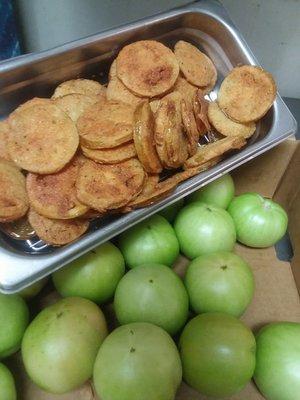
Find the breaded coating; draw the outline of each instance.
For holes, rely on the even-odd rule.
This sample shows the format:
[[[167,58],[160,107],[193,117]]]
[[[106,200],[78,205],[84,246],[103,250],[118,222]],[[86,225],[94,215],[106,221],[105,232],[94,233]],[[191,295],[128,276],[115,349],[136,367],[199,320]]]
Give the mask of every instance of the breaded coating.
[[[73,157],[77,149],[79,141],[78,133],[74,122],[58,107],[51,100],[45,99],[33,99],[17,108],[9,117],[10,131],[8,142],[8,146],[10,157],[19,167],[31,172],[42,174],[47,174],[56,172],[63,168]]]
[[[125,46],[120,52],[116,59],[117,65],[117,75],[124,85],[134,93],[140,96],[149,97],[153,97],[158,96],[166,92],[174,85],[179,73],[179,65],[173,52],[167,47],[161,43],[153,40],[143,40]]]
[[[138,105],[135,111],[134,116],[134,132],[133,136],[134,140],[134,143],[138,157],[144,168],[148,173],[158,173],[162,171],[162,166],[156,150],[155,142],[154,137],[154,117],[148,102],[144,101],[144,102]]]
[[[134,108],[131,106],[122,102],[116,101],[108,100],[104,102],[101,101],[91,106],[82,114],[77,123],[78,130],[81,144],[85,147],[93,149],[106,149],[118,146],[133,140],[133,118]]]
[[[28,214],[28,219],[30,224],[40,239],[49,244],[55,246],[59,246],[64,245],[70,243],[74,241],[84,234],[87,230],[89,226],[89,221],[82,219],[72,219],[66,220],[50,219],[39,214],[31,208]]]
[[[80,169],[76,184],[78,198],[84,203],[92,208],[101,212],[119,208],[124,206],[128,203],[140,193],[144,185],[145,173],[143,167],[137,159],[131,159],[118,164],[103,165],[90,160],[85,161]]]
[[[222,111],[231,119],[237,122],[246,123],[253,121],[256,121],[265,115],[272,105],[276,96],[276,85],[272,75],[267,72],[260,67],[249,65],[244,65],[233,69],[222,82],[218,95],[218,104]]]

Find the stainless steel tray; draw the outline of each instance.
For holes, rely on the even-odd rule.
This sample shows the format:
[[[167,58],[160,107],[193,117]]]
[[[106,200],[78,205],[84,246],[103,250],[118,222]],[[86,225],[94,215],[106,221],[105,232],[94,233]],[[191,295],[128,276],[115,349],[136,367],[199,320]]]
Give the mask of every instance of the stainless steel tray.
[[[218,82],[215,89],[210,95],[210,99],[215,99],[219,84],[230,69],[238,64],[259,64],[240,33],[233,24],[223,7],[215,0],[204,0],[115,29],[109,30],[41,53],[25,55],[9,61],[0,63],[0,118],[4,117],[21,103],[35,96],[50,96],[56,85],[62,81],[76,77],[88,77],[105,82],[109,65],[120,49],[127,43],[142,39],[155,38],[171,46],[179,39],[185,39],[195,44],[210,56],[218,70]],[[184,182],[167,198],[152,206],[134,211],[126,215],[109,217],[93,223],[89,232],[76,242],[61,248],[53,248],[36,239],[25,241],[15,240],[2,233],[0,235],[0,291],[7,293],[15,292],[58,269],[67,263],[101,243],[115,236],[138,222],[222,175],[264,152],[296,132],[296,122],[278,94],[273,107],[258,124],[257,132],[244,149],[231,155],[215,167]]]

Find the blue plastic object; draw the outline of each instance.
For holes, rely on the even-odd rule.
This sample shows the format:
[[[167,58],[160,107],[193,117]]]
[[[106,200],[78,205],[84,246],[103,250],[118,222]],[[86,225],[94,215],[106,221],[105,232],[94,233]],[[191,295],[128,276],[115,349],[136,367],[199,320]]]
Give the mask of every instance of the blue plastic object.
[[[20,53],[20,45],[18,37],[15,17],[13,5],[11,0],[0,0],[0,60],[3,60],[12,57],[18,56]]]

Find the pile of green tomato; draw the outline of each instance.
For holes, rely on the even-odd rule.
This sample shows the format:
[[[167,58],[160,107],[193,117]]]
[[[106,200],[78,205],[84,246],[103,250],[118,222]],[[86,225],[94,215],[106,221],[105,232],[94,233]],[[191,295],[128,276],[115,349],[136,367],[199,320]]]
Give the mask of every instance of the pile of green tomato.
[[[239,319],[252,301],[255,284],[251,266],[233,250],[237,241],[246,246],[261,248],[272,246],[286,233],[288,218],[280,205],[255,193],[250,193],[234,196],[234,184],[230,175],[225,175],[198,191],[124,232],[116,239],[115,244],[108,242],[99,246],[53,274],[52,281],[61,299],[38,313],[30,323],[28,306],[24,300],[34,296],[41,290],[45,282],[41,281],[18,295],[0,295],[0,359],[4,359],[21,349],[23,364],[28,375],[37,386],[50,393],[61,394],[74,390],[91,378],[96,391],[102,400],[174,400],[182,380],[205,396],[221,399],[237,393],[253,378],[259,390],[269,400],[300,400],[300,324],[291,322],[271,323],[255,334]],[[17,398],[13,375],[4,364],[0,364],[0,400],[13,400]],[[117,328],[108,330],[106,319],[99,305],[105,309],[112,299]],[[185,273],[175,273],[172,267],[180,254],[184,254],[180,265],[186,264]]]

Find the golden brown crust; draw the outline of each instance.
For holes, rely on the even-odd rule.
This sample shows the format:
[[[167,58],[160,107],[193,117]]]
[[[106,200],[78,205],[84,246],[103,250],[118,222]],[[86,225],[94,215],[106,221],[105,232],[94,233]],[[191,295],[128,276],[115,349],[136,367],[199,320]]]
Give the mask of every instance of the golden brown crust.
[[[147,175],[143,188],[141,192],[136,198],[129,202],[123,210],[123,212],[128,212],[135,208],[143,207],[144,203],[150,199],[155,191],[159,182],[159,174],[153,174],[151,175]],[[168,189],[167,193],[168,195],[169,191]]]
[[[193,111],[192,104],[189,100],[182,99],[181,103],[181,107],[182,119],[184,128],[188,143],[188,150],[189,156],[191,156],[195,154],[197,150],[199,139],[199,134],[195,118]]]
[[[99,101],[99,98],[96,96],[89,96],[82,94],[77,93],[74,93],[63,96],[54,99],[54,103],[61,109],[76,123],[79,117],[92,105]]]
[[[250,65],[244,65],[233,69],[227,76],[222,83],[218,95],[218,103],[223,112],[231,119],[238,122],[245,123],[258,120],[265,115],[272,105],[276,96],[276,84],[271,74],[259,67]]]
[[[118,77],[128,89],[140,96],[147,97],[153,97],[158,96],[166,92],[174,85],[179,73],[179,68],[177,60],[172,51],[161,43],[151,40],[145,40],[133,43],[126,46],[121,50],[117,58],[117,73]]]
[[[0,185],[1,189],[0,194],[0,223],[8,222],[16,220],[20,218],[25,215],[28,209],[28,200],[25,187],[25,178],[21,172],[13,165],[9,162],[4,160],[0,160]]]
[[[123,210],[123,211],[128,212],[132,210],[134,208],[138,207],[140,203],[152,193],[159,181],[159,174],[151,174],[147,175],[146,175],[144,183],[142,190],[138,196],[134,199],[129,202]]]
[[[11,159],[8,150],[8,143],[9,129],[10,131],[9,125],[7,120],[2,120],[4,121],[0,121],[0,158],[1,158],[7,161],[11,161]]]
[[[72,120],[59,108],[50,100],[45,99],[33,99],[16,109],[9,117],[10,131],[8,142],[8,146],[10,157],[19,167],[29,171],[41,174],[46,174],[56,172],[63,168],[71,159],[77,150],[79,140],[76,127]]]
[[[114,147],[110,149],[90,149],[86,147],[82,146],[81,147],[83,154],[88,158],[96,162],[103,164],[116,164],[134,157],[136,157],[136,150],[134,145],[131,141],[120,146]]]
[[[106,92],[106,88],[96,81],[88,79],[73,79],[61,83],[55,90],[53,96],[52,94],[52,99],[75,93],[90,96],[97,96],[101,98],[105,98]]]
[[[185,169],[197,167],[202,165],[220,156],[229,150],[238,149],[245,145],[246,142],[244,138],[239,136],[235,136],[231,137],[227,137],[211,143],[198,147],[196,154],[192,157],[187,160],[184,165]]]
[[[146,195],[139,197],[137,202],[132,205],[128,206],[127,211],[130,211],[135,208],[139,208],[154,204],[155,203],[163,199],[169,195],[176,187],[176,183],[171,182],[173,183],[163,184],[159,184],[154,188],[152,192],[147,195]]]
[[[199,134],[199,136],[202,136],[211,130],[211,127],[208,118],[208,109],[209,103],[204,97],[202,90],[198,89],[195,94],[193,105],[194,114]]]
[[[72,219],[84,214],[88,211],[88,207],[80,202],[77,198],[75,185],[80,163],[80,161],[75,157],[70,163],[57,173],[48,175],[39,175],[31,173],[28,174],[26,180],[26,186],[30,204],[38,213],[46,217],[54,219]]]
[[[214,85],[216,81],[217,77],[217,72],[215,67],[209,57],[208,57],[193,45],[187,42],[181,40],[176,43],[174,50],[175,55],[177,59],[182,73],[187,80],[192,84],[199,87],[204,87]]]
[[[74,241],[84,234],[87,230],[89,226],[89,221],[82,219],[72,219],[66,220],[50,219],[39,214],[31,208],[28,214],[28,219],[31,226],[32,226],[39,238],[45,242],[54,246],[59,246],[64,245],[70,243]]]
[[[149,40],[143,40],[124,47],[110,66],[108,88],[95,81],[87,79],[75,79],[64,82],[57,87],[51,99],[34,98],[18,107],[7,120],[0,122],[0,183],[3,189],[0,195],[0,222],[7,225],[22,221],[30,206],[29,219],[40,238],[51,245],[58,246],[74,241],[88,229],[88,221],[109,214],[125,212],[152,204],[169,195],[179,183],[215,165],[227,151],[241,148],[255,131],[255,123],[271,106],[276,94],[276,87],[272,76],[260,68],[251,66],[236,67],[223,81],[217,102],[210,103],[203,97],[214,88],[218,73],[211,60],[196,47],[182,40],[176,43],[174,53],[160,42]],[[174,170],[168,172],[168,178],[160,180],[160,173],[164,168]],[[200,146],[198,138],[203,135],[209,140],[208,144]],[[26,181],[18,167],[29,171]],[[77,152],[79,141],[81,149]]]
[[[129,104],[135,107],[144,99],[139,97],[130,91],[122,82],[117,76],[116,69],[116,60],[114,60],[111,66],[109,76],[109,82],[107,88],[106,95],[108,100],[112,100],[121,101],[127,104]]]
[[[14,111],[18,110],[18,112],[25,110],[27,108],[35,106],[41,106],[51,104],[53,104],[51,99],[35,97],[18,106]],[[9,118],[8,121],[9,123]]]
[[[182,96],[177,92],[172,92],[161,99],[159,107],[155,115],[155,139],[157,152],[162,163],[167,168],[177,168],[181,166],[188,157],[187,140],[183,130],[181,111],[181,104]]]
[[[215,165],[220,159],[220,157],[215,157],[206,162],[196,166],[187,169],[183,171],[178,172],[165,180],[159,183],[157,186],[158,187],[160,186],[165,188],[169,188],[173,189],[174,188],[180,183],[200,173],[201,172],[205,171]]]
[[[138,195],[142,190],[145,178],[145,174],[141,164],[137,159],[131,159],[121,163],[112,165],[102,165],[88,160],[81,166],[76,184],[78,198],[84,203],[94,209],[103,212],[121,207],[125,205]]]
[[[139,196],[127,205],[124,211],[128,212],[135,208],[145,207],[145,206],[153,204],[161,200],[170,194],[176,187],[179,183],[196,175],[203,171],[204,171],[216,164],[220,158],[215,158],[205,163],[200,166],[194,167],[181,172],[175,174],[163,181],[159,182],[158,181],[155,176],[149,178],[146,182],[143,190]]]
[[[192,103],[195,96],[195,94],[198,88],[187,81],[184,77],[180,76],[179,76],[174,85],[173,90],[179,92],[185,100],[190,102]]]
[[[134,133],[133,135],[135,148],[139,159],[146,171],[153,174],[162,172],[162,166],[156,150],[154,136],[154,119],[149,103],[145,101],[138,105],[135,111],[134,116]]]
[[[134,108],[131,106],[122,102],[108,100],[104,102],[98,102],[87,109],[78,120],[77,126],[80,137],[80,141],[83,146],[93,149],[102,149],[116,147],[132,140],[133,132],[133,118]]]
[[[238,123],[228,118],[222,111],[218,106],[217,102],[210,102],[208,109],[208,117],[210,122],[218,132],[224,136],[241,136],[245,138],[248,138],[254,134],[257,125],[253,122],[246,124]]]

